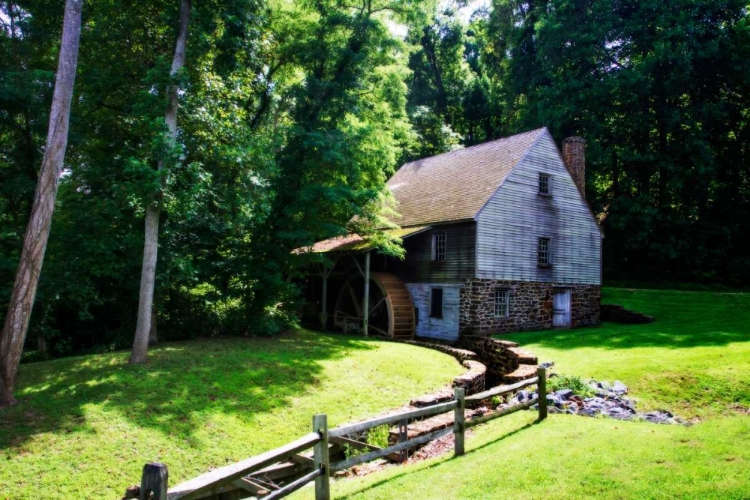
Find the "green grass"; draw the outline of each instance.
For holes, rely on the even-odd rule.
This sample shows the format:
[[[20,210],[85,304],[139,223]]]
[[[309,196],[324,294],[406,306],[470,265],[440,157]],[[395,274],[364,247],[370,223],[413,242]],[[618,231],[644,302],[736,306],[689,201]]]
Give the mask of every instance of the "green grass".
[[[560,499],[594,498],[611,499],[750,499],[750,416],[746,413],[750,400],[750,295],[643,290],[605,289],[604,300],[657,316],[656,323],[635,326],[606,324],[599,328],[525,333],[503,336],[518,341],[545,360],[555,360],[558,373],[610,380],[618,379],[629,385],[640,409],[664,408],[697,422],[690,427],[672,426],[565,415],[550,415],[546,421],[537,423],[533,412],[521,412],[477,428],[466,440],[467,455],[457,459],[446,456],[412,466],[394,467],[371,476],[335,482],[333,492],[338,498],[365,499],[416,498],[425,499],[555,498]]]
[[[139,482],[141,467],[150,460],[166,462],[173,485],[203,472],[279,446],[310,432],[313,413],[326,413],[332,426],[373,415],[405,403],[411,398],[442,387],[463,370],[455,360],[443,354],[408,345],[344,336],[315,334],[303,331],[266,339],[216,339],[166,344],[152,350],[147,366],[128,366],[125,352],[65,359],[21,365],[18,406],[0,411],[0,499],[120,498],[126,486]]]

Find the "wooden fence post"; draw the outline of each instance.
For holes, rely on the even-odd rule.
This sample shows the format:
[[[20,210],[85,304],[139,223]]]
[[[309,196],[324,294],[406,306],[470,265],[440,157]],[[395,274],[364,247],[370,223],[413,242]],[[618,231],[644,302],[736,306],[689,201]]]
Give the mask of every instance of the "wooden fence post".
[[[330,494],[329,479],[330,473],[329,450],[329,445],[327,421],[327,417],[325,414],[313,415],[313,431],[320,434],[321,439],[314,447],[314,464],[315,468],[322,468],[324,472],[315,478],[315,500],[330,500]]]
[[[454,411],[454,425],[453,429],[454,435],[454,456],[462,456],[465,452],[464,447],[465,415],[465,389],[460,387],[454,388],[454,395],[457,405]]]
[[[168,484],[168,469],[166,465],[158,462],[151,462],[144,465],[143,469],[139,495],[139,500],[167,500]]]
[[[408,419],[404,419],[399,422],[399,443],[407,442],[408,438]],[[408,449],[400,451],[400,461],[405,462],[408,458]]]
[[[547,418],[547,393],[546,389],[547,373],[547,369],[543,366],[539,366],[537,370],[538,384],[538,402],[539,420],[543,420]]]

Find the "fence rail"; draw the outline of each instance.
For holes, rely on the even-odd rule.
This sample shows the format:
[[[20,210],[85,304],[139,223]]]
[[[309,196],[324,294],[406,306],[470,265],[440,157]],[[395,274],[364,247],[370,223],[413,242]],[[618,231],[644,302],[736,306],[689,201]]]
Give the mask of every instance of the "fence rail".
[[[510,385],[497,387],[466,397],[463,388],[455,388],[454,400],[436,405],[375,418],[329,430],[326,415],[314,415],[311,433],[281,447],[193,478],[168,490],[168,472],[166,464],[150,463],[144,466],[140,487],[127,488],[125,498],[144,500],[191,500],[204,499],[212,495],[222,495],[223,500],[229,492],[238,491],[245,498],[248,492],[268,500],[281,499],[315,480],[315,500],[330,500],[329,479],[331,472],[344,470],[359,464],[387,456],[391,457],[449,434],[453,434],[455,440],[454,455],[464,455],[464,434],[466,429],[516,412],[538,404],[539,420],[547,418],[546,384],[548,363],[538,368],[536,377]],[[510,393],[534,385],[538,386],[538,397],[466,420],[465,407],[467,403],[472,405],[493,397]],[[349,438],[375,427],[398,424],[401,430],[398,443],[382,448]],[[454,411],[453,425],[407,440],[406,427],[409,421],[443,414]],[[263,480],[280,473],[282,466],[270,467],[290,459],[311,471],[272,491],[266,488],[267,482]],[[366,452],[330,464],[329,440],[334,443],[346,443]],[[313,447],[313,459],[299,454]],[[295,473],[299,472],[299,465],[291,465],[289,470]],[[245,478],[262,471],[261,477]]]

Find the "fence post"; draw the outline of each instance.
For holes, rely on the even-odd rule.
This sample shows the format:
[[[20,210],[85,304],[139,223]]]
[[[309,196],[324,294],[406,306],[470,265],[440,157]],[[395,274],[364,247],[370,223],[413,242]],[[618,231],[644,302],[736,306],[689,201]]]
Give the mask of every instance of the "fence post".
[[[324,472],[315,478],[315,500],[330,500],[330,495],[329,478],[330,474],[329,451],[329,446],[327,422],[327,416],[324,414],[313,415],[313,431],[320,434],[321,439],[314,447],[314,464],[315,468],[322,468]]]
[[[407,442],[408,438],[408,419],[404,419],[399,422],[399,443]],[[399,455],[401,462],[405,462],[408,458],[408,450],[406,449],[401,451]]]
[[[165,464],[156,462],[150,462],[143,466],[142,476],[139,494],[139,500],[167,500],[168,484],[168,469]]]
[[[464,454],[464,447],[465,415],[465,389],[460,387],[454,388],[454,395],[457,405],[454,411],[454,425],[453,429],[454,435],[454,456],[460,456]]]
[[[547,374],[547,370],[545,366],[539,366],[537,370],[538,384],[538,392],[537,390],[538,398],[538,402],[539,420],[543,420],[547,418],[547,395],[546,386]]]

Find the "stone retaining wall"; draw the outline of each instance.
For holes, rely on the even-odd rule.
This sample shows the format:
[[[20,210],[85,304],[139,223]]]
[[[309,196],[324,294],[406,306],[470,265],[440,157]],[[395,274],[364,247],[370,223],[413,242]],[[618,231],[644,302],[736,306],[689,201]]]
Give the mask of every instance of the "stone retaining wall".
[[[459,346],[475,352],[479,360],[487,366],[486,381],[486,386],[491,387],[502,383],[504,376],[515,371],[522,364],[531,364],[536,365],[538,359],[533,354],[519,349],[517,343],[480,336],[464,336],[459,342]]]
[[[459,320],[459,331],[461,335],[486,335],[519,331],[552,329],[553,295],[555,286],[564,286],[572,290],[571,303],[572,316],[571,321],[573,327],[598,325],[600,321],[600,301],[601,297],[600,286],[575,284],[569,285],[562,285],[554,283],[475,279],[469,279],[461,290]],[[505,317],[495,317],[494,292],[499,289],[509,289],[509,315]]]

